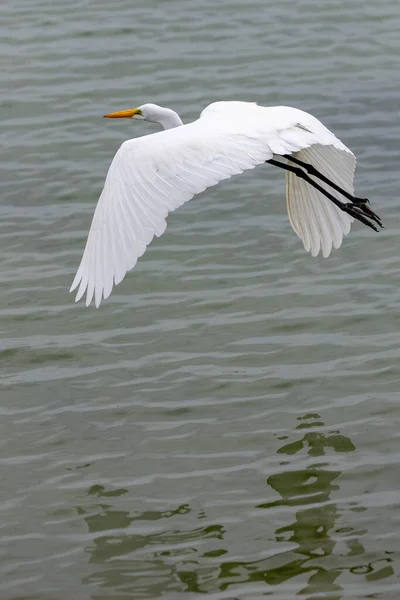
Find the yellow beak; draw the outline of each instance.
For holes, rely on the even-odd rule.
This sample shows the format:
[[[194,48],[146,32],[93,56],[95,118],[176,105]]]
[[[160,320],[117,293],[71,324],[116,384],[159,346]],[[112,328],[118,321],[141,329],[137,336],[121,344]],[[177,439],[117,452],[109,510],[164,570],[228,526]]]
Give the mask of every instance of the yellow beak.
[[[134,109],[122,110],[124,111],[115,112],[104,115],[105,118],[132,118],[136,115],[142,115],[141,110],[137,108],[132,108]]]

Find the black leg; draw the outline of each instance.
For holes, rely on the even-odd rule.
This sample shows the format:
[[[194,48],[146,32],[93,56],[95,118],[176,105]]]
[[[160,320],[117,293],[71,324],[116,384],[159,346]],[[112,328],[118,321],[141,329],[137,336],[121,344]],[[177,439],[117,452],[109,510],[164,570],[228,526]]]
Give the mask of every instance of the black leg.
[[[313,165],[304,162],[292,156],[287,154],[288,155],[283,155],[286,159],[302,167],[306,170],[308,174],[318,178],[325,183],[340,193],[356,205],[360,206],[364,205],[364,211],[370,218],[376,222],[382,227],[381,219],[368,207],[366,205],[370,201],[365,198],[359,198],[352,195],[319,172]]]
[[[321,173],[312,165],[304,162],[296,158],[291,155],[285,154],[287,155],[283,155],[286,159],[304,168],[309,175],[312,175],[318,178],[322,181],[330,186],[334,189],[342,194],[342,195],[356,204],[365,204],[369,202],[368,199],[364,199],[355,197],[326,177]]]
[[[309,176],[303,169],[282,163],[272,159],[265,162],[273,165],[293,173],[297,176],[303,179],[335,204],[339,208],[375,231],[379,231],[379,229],[367,219],[370,218],[382,227],[379,217],[373,213],[374,217],[368,213],[372,212],[363,205],[359,205],[352,202],[346,203],[342,202],[335,197],[313,180]]]

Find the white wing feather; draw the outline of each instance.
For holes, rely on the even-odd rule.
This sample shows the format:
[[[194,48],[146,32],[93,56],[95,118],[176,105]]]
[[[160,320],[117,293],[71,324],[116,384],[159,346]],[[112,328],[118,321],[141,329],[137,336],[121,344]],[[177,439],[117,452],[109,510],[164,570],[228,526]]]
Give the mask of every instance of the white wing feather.
[[[349,160],[338,158],[344,155],[354,157],[346,147],[314,117],[297,109],[285,107],[267,108],[248,103],[234,102],[219,102],[211,105],[202,112],[200,119],[190,124],[130,140],[122,144],[110,166],[102,193],[98,202],[81,262],[70,290],[78,287],[76,302],[86,293],[86,305],[90,304],[94,296],[96,306],[111,293],[113,286],[121,282],[127,271],[131,270],[155,235],[159,236],[165,231],[167,215],[197,194],[225,179],[263,163],[275,154],[295,153],[302,160],[310,162],[328,176],[351,192],[353,167]],[[302,180],[289,175],[287,182],[287,197],[290,222],[306,248],[316,255],[322,246],[323,255],[327,257],[332,246],[338,247],[350,227],[351,217],[343,213],[310,186],[305,186]]]
[[[344,235],[349,233],[353,217],[342,211],[317,190],[291,172],[287,172],[286,178],[287,184],[287,204],[289,219],[294,230],[302,240],[306,251],[311,251],[312,256],[317,256],[321,250],[323,257],[328,257],[333,247],[336,249],[340,247]],[[293,154],[293,156],[306,163],[311,164],[321,173],[349,193],[354,194],[353,180],[356,161],[354,156],[347,148],[341,149],[331,146],[314,145]],[[341,195],[340,200],[346,204],[347,200]]]

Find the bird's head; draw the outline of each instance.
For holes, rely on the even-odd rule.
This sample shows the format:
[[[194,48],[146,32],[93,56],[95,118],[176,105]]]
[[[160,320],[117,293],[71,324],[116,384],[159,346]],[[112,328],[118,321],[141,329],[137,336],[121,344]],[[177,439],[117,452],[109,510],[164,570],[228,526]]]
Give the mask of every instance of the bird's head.
[[[155,104],[147,103],[136,108],[110,113],[104,116],[107,118],[125,118],[146,120],[147,121],[160,124],[165,129],[167,129],[178,126],[183,124],[180,118],[175,112],[170,109],[159,106]]]

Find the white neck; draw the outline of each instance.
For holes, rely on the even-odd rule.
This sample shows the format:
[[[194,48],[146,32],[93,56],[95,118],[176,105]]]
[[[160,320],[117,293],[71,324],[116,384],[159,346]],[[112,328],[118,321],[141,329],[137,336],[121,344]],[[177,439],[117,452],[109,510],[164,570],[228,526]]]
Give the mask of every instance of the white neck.
[[[162,114],[158,115],[157,120],[163,128],[165,130],[183,125],[182,121],[177,113],[170,109],[164,108]]]

